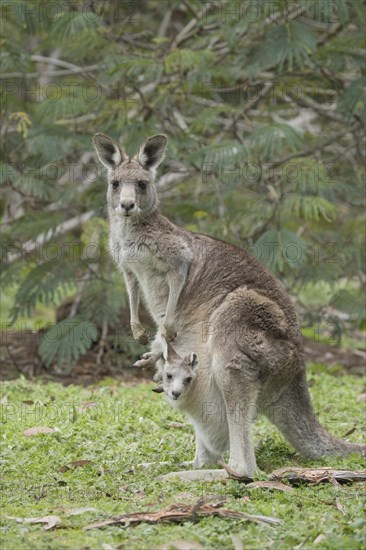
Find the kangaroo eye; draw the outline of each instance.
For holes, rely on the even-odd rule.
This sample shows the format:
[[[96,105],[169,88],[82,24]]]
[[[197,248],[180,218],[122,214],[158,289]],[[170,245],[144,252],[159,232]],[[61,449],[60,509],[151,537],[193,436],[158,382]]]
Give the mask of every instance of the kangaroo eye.
[[[112,181],[111,183],[113,190],[117,190],[119,188],[120,182],[117,180]]]
[[[145,190],[146,188],[146,183],[142,181],[138,181],[138,186],[141,190]]]
[[[172,379],[172,374],[167,374],[167,378],[170,379]]]
[[[190,377],[186,377],[185,380],[186,383],[190,383],[192,379],[192,377],[188,376]]]

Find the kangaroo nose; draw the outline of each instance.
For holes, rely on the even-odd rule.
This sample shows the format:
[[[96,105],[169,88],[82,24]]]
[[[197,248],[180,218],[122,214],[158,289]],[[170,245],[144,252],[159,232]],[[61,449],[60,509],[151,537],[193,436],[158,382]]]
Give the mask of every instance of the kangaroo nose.
[[[122,209],[126,211],[127,212],[135,207],[135,203],[131,201],[132,202],[124,200],[126,201],[122,202],[121,201],[121,205]]]
[[[181,392],[175,391],[174,392],[173,390],[172,395],[177,398],[181,395]]]

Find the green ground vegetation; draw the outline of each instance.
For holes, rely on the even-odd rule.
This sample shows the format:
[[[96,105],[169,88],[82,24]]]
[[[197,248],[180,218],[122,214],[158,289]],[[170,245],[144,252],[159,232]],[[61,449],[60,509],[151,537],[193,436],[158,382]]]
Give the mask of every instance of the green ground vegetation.
[[[362,508],[364,501],[364,484],[335,486],[329,483],[297,486],[292,492],[270,491],[266,489],[249,489],[242,483],[232,480],[210,483],[184,483],[178,480],[156,481],[158,475],[179,469],[179,461],[192,459],[194,452],[194,431],[186,418],[171,408],[162,396],[152,393],[150,383],[127,386],[109,378],[87,389],[76,386],[64,387],[55,383],[31,382],[23,378],[2,384],[2,478],[2,549],[101,549],[105,543],[112,548],[153,549],[178,540],[194,541],[209,549],[233,549],[232,534],[238,534],[245,548],[312,548],[315,540],[317,548],[362,548],[365,524]],[[341,436],[354,429],[348,437],[349,441],[360,442],[365,422],[364,403],[356,398],[365,391],[362,378],[346,375],[333,377],[312,364],[308,374],[314,406],[321,421],[334,435]],[[83,531],[85,525],[123,513],[162,509],[173,503],[193,503],[203,496],[227,496],[225,507],[251,514],[273,516],[283,521],[277,526],[218,518],[206,518],[196,523],[148,525],[143,523],[135,527],[110,526],[106,528]],[[308,462],[294,454],[277,430],[263,417],[256,422],[255,439],[262,442],[257,454],[260,480],[275,469],[287,466],[327,466],[354,469],[363,468],[362,459],[355,454],[347,459],[332,459]],[[57,527],[48,531],[41,525],[18,523],[6,516],[22,518],[40,517],[57,514],[62,520]],[[25,437],[23,431],[34,426],[47,426],[58,430],[54,433]],[[61,472],[61,467],[78,460],[90,460],[91,464]],[[139,466],[142,462],[168,461],[170,465]]]

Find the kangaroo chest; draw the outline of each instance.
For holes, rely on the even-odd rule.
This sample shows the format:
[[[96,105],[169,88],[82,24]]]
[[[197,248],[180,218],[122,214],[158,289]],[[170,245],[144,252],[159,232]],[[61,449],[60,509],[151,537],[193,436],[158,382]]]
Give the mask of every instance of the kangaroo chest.
[[[141,239],[131,236],[113,235],[113,232],[110,237],[110,249],[112,256],[118,267],[121,271],[128,270],[134,274],[138,282],[144,301],[155,321],[158,322],[165,313],[169,292],[166,273],[167,267],[159,258],[157,247],[149,246]]]
[[[208,450],[216,455],[228,449],[229,443],[229,437],[225,402],[221,393],[215,382],[209,375],[209,373],[201,374],[200,379],[195,380],[195,386],[186,399],[174,401],[168,399],[169,403],[175,408],[187,414],[196,431]]]

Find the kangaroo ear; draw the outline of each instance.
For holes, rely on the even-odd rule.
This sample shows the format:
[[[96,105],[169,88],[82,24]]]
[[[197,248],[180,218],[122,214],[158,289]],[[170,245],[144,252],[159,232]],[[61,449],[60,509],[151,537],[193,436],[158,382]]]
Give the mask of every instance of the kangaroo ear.
[[[141,146],[137,155],[137,159],[140,164],[147,170],[156,168],[159,165],[163,158],[167,144],[167,136],[159,134],[147,139],[145,143]]]
[[[100,161],[107,169],[113,169],[120,165],[122,162],[128,158],[124,150],[118,146],[116,142],[109,137],[103,134],[99,133],[94,135],[93,140],[96,151]]]
[[[191,368],[194,369],[197,367],[198,363],[198,359],[197,354],[196,354],[193,352],[192,351],[189,357],[189,360]]]

